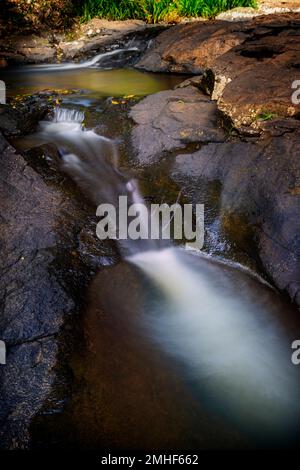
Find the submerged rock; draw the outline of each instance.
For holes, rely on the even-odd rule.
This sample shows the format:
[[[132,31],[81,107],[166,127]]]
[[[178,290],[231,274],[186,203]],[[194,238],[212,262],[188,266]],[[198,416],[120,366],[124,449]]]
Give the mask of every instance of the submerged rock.
[[[135,151],[140,162],[148,164],[156,160],[164,152],[183,148],[189,143],[194,143],[221,142],[225,140],[224,130],[218,125],[218,116],[216,104],[194,86],[189,86],[189,81],[187,87],[164,91],[149,96],[144,99],[133,107],[130,112],[130,116],[137,125],[132,132],[132,143]]]

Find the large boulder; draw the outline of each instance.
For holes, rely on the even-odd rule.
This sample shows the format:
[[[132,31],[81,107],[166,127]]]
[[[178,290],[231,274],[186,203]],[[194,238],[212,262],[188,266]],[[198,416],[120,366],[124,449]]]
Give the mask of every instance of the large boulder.
[[[131,109],[130,116],[137,125],[134,128],[132,134],[132,144],[140,162],[147,163],[154,161],[161,156],[163,152],[168,152],[185,147],[189,143],[194,143],[221,142],[225,140],[224,130],[218,125],[218,116],[216,104],[194,86],[189,86],[173,90],[163,91],[147,97],[137,104]]]
[[[211,67],[215,59],[228,51],[233,47],[242,44],[247,37],[247,28],[244,23],[231,23],[219,21],[205,22],[196,22],[178,25],[163,32],[155,39],[152,45],[141,58],[136,66],[154,72],[196,73],[204,72],[207,68]]]

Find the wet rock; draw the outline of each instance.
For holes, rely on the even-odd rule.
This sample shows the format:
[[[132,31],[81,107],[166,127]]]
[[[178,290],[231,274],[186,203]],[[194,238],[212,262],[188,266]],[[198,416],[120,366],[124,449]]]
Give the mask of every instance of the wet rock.
[[[32,107],[28,102],[28,105],[21,106],[15,109],[8,105],[0,105],[0,131],[6,136],[14,136],[22,134],[26,134],[34,131],[38,123],[43,117],[46,113],[48,108],[46,104],[39,107],[32,103]]]
[[[202,142],[221,142],[225,140],[224,132],[218,124],[218,117],[216,104],[205,95],[193,86],[189,86],[175,90],[170,90],[161,92],[148,96],[132,108],[130,112],[130,116],[137,125],[132,132],[132,143],[135,151],[140,162],[148,164],[156,160],[163,152],[183,148],[189,143]]]
[[[32,95],[18,95],[13,98],[9,99],[7,105],[0,105],[0,131],[7,137],[12,137],[32,133],[35,131],[40,120],[44,119],[46,115],[53,114],[54,107],[58,105],[64,96],[69,93],[73,93],[75,90],[54,90],[48,89]]]
[[[56,378],[55,371],[59,354],[62,362],[60,339],[67,318],[77,313],[80,307],[84,288],[94,267],[89,260],[89,253],[95,253],[97,245],[96,236],[90,236],[85,242],[85,255],[81,257],[78,240],[89,225],[92,229],[90,218],[95,210],[65,182],[66,177],[61,175],[54,169],[55,163],[52,158],[51,164],[52,178],[42,177],[0,135],[0,164],[1,168],[0,199],[1,291],[0,339],[6,342],[7,350],[7,364],[0,367],[0,397],[1,402],[0,421],[0,448],[28,448],[30,444],[29,426],[33,417],[42,406]]]
[[[224,232],[231,230],[230,236],[239,243],[243,229],[242,221],[248,229],[246,233],[253,231],[257,257],[264,271],[279,289],[288,293],[292,301],[300,305],[300,274],[299,270],[300,252],[299,226],[300,202],[298,191],[300,174],[300,167],[297,151],[300,141],[300,126],[298,122],[280,121],[272,124],[269,131],[267,124],[264,137],[258,141],[224,143],[220,144],[210,144],[193,154],[179,155],[176,159],[171,176],[188,191],[192,186],[196,200],[195,187],[195,180],[199,178],[210,181],[219,181],[221,185],[219,212],[220,230]]]
[[[178,84],[175,88],[175,89],[180,88],[184,88],[191,85],[191,86],[195,86],[196,88],[200,89],[202,84],[203,78],[202,74],[198,76],[194,76],[189,78]]]

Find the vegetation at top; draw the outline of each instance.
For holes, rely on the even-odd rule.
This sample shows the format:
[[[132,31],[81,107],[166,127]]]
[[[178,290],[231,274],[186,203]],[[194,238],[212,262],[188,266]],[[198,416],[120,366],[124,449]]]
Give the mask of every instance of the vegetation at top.
[[[177,22],[183,17],[204,17],[212,18],[223,11],[238,7],[257,7],[257,0],[1,0],[0,19],[0,36],[15,31],[28,33],[52,30],[67,30],[79,20],[85,22],[95,17],[113,20],[138,19],[143,20],[149,23],[156,23],[161,21],[170,22]]]
[[[238,7],[257,7],[257,0],[85,0],[77,3],[77,8],[78,14],[85,20],[89,20],[95,17],[105,18],[113,20],[136,19],[144,20],[150,23],[156,23],[160,21],[175,21],[182,17],[199,17],[199,16],[211,18],[223,11]]]

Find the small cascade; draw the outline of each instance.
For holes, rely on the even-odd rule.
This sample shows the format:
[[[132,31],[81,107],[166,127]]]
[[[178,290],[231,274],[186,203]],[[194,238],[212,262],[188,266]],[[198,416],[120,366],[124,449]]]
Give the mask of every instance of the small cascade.
[[[127,196],[127,207],[133,204],[145,204],[139,191],[137,183],[118,169],[119,158],[117,149],[113,141],[97,134],[92,130],[87,130],[83,128],[84,113],[78,110],[56,107],[52,121],[41,121],[39,125],[39,136],[45,141],[50,141],[56,144],[60,151],[63,160],[62,167],[76,182],[87,196],[97,205],[109,203],[116,207],[117,221],[119,217],[119,196]],[[160,241],[144,240],[133,240],[127,239],[119,241],[119,247],[124,256],[128,256],[140,251],[157,249]],[[145,224],[150,221],[145,218],[141,223]]]
[[[54,112],[53,121],[53,122],[58,123],[63,123],[67,122],[78,123],[82,124],[85,116],[83,112],[73,109],[62,108],[60,107],[56,107]]]
[[[74,63],[48,64],[43,64],[32,66],[25,67],[27,70],[34,71],[65,71],[79,69],[95,67],[101,68],[102,64],[104,64],[103,68],[112,68],[107,64],[107,60],[117,56],[120,56],[139,51],[137,47],[130,47],[128,48],[116,49],[112,51],[107,52],[98,54],[92,58],[78,63]]]

